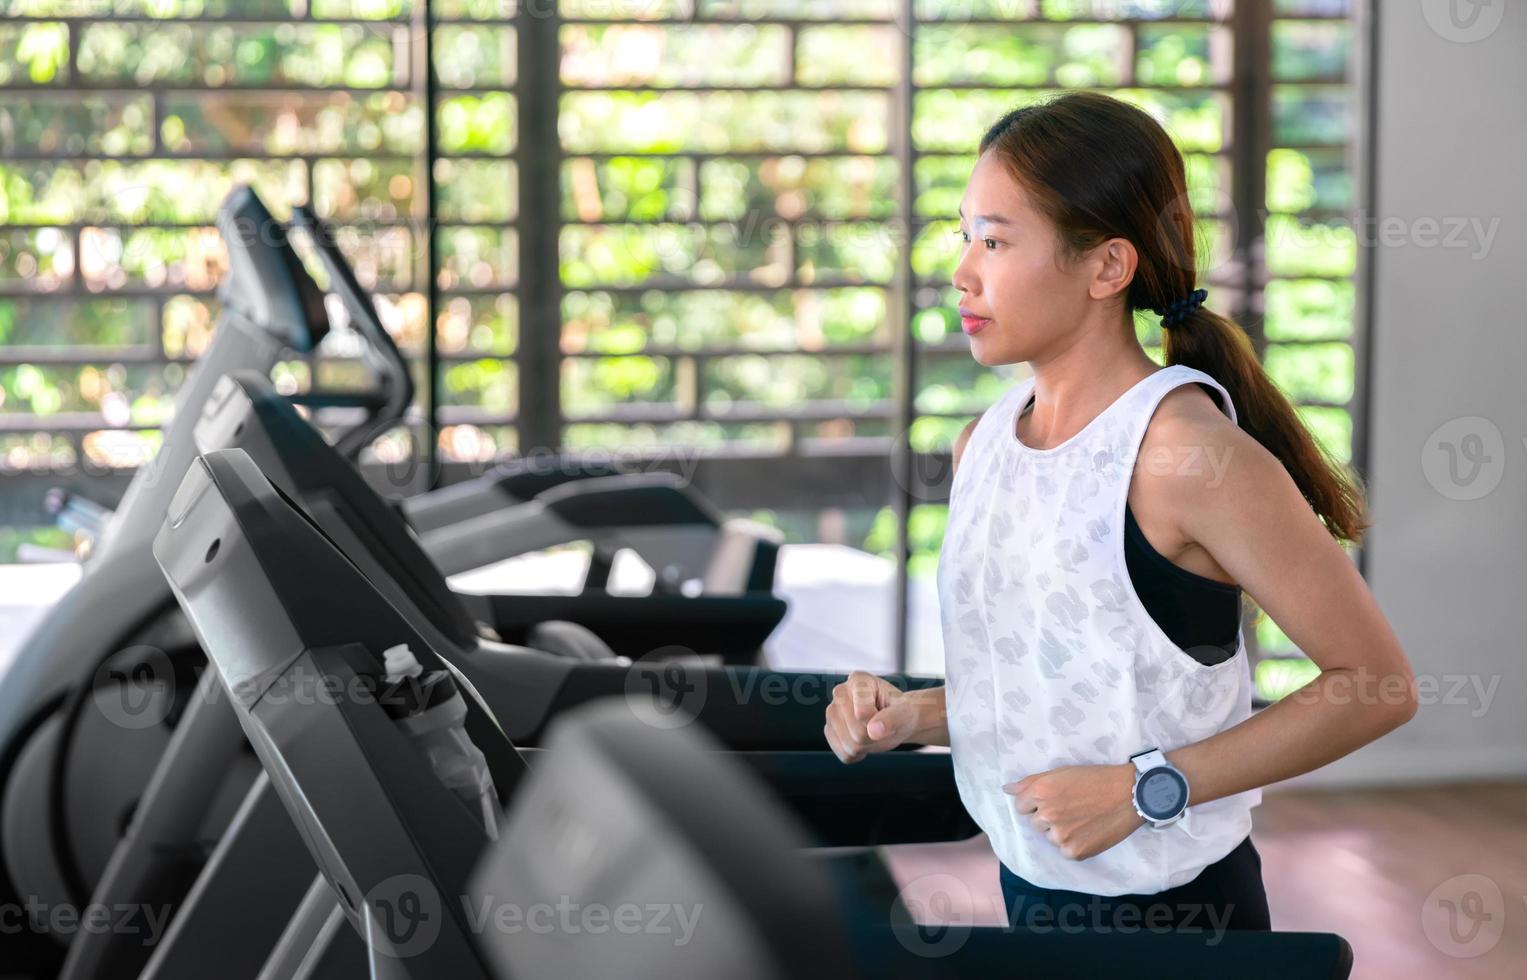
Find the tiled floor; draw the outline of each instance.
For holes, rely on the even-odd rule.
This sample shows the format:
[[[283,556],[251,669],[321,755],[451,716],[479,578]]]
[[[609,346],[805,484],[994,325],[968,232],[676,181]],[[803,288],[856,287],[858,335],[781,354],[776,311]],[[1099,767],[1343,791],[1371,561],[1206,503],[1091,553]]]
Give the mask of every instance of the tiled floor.
[[[1357,980],[1389,980],[1449,978],[1492,980],[1527,977],[1527,782],[1497,782],[1359,791],[1267,791],[1254,816],[1253,840],[1261,854],[1274,927],[1281,930],[1331,931],[1344,936],[1353,945]],[[890,849],[890,863],[909,903],[930,912],[924,918],[937,920],[941,909],[962,921],[993,925],[1003,922],[996,863],[983,836],[966,842]]]

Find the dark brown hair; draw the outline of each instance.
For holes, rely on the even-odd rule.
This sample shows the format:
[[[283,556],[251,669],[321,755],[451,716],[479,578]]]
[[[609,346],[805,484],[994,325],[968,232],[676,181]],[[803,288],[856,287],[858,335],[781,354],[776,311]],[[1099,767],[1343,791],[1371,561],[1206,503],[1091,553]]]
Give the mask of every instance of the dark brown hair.
[[[1197,267],[1193,212],[1188,199],[1182,155],[1163,128],[1146,112],[1120,100],[1095,92],[1073,92],[1008,112],[991,127],[979,143],[982,154],[990,149],[1056,228],[1066,256],[1075,259],[1110,238],[1125,238],[1136,247],[1139,263],[1124,300],[1129,311],[1163,309],[1196,289]],[[1248,335],[1231,320],[1202,306],[1187,313],[1181,322],[1163,330],[1165,361],[1201,370],[1224,386],[1234,403],[1240,426],[1280,460],[1313,509],[1337,540],[1357,541],[1368,526],[1363,492],[1354,476],[1315,441],[1286,396],[1265,372]]]

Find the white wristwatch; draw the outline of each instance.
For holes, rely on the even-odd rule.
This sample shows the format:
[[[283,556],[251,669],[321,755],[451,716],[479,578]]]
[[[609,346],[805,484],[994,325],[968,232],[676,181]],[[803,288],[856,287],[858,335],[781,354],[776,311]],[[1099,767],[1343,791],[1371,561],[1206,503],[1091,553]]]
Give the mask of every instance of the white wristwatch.
[[[1135,810],[1152,829],[1160,830],[1181,819],[1186,812],[1189,796],[1189,788],[1185,775],[1169,762],[1159,748],[1152,748],[1130,757],[1137,771],[1132,799]]]

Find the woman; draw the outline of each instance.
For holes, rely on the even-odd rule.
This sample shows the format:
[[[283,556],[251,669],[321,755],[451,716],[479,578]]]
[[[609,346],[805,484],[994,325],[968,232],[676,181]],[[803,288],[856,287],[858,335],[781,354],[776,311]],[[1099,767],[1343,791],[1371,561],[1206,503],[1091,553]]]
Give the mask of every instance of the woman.
[[[1339,541],[1358,539],[1366,526],[1362,492],[1321,452],[1236,325],[1202,306],[1182,157],[1150,115],[1102,94],[1074,93],[1005,114],[985,135],[960,209],[963,254],[952,276],[973,355],[984,366],[1028,362],[1033,372],[966,428],[956,442],[948,524],[938,572],[947,675],[945,687],[907,693],[863,671],[838,686],[826,714],[826,738],[846,764],[907,742],[949,746],[963,803],[991,840],[1011,921],[1018,925],[1270,929],[1259,857],[1248,836],[1262,787],[1323,766],[1405,723],[1415,712],[1414,678],[1402,648]],[[1255,715],[1239,617],[1243,589],[1321,669],[1307,686]],[[1165,369],[1150,360],[1137,341],[1132,313],[1143,308],[1163,316]]]

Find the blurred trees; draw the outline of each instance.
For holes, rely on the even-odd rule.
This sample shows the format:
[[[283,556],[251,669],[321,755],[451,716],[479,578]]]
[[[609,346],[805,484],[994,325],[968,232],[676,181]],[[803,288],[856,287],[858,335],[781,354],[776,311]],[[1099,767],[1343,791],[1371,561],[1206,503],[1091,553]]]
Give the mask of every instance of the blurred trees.
[[[631,4],[562,0],[559,54],[561,364],[565,443],[576,448],[676,445],[775,454],[888,450],[894,385],[892,291],[899,257],[909,248],[914,279],[909,320],[918,361],[913,447],[936,453],[1011,380],[970,360],[947,279],[958,249],[954,214],[983,128],[1011,106],[1075,85],[1106,89],[1151,111],[1184,150],[1211,302],[1262,333],[1268,367],[1334,456],[1350,459],[1354,362],[1353,99],[1348,5],[1338,0],[1276,0],[1273,13],[1264,292],[1247,297],[1227,262],[1237,230],[1229,212],[1231,37],[1224,4],[1175,3],[1171,21],[1146,0],[919,0],[913,46],[914,225],[901,227],[892,117],[895,55],[904,38],[884,0],[692,0]],[[0,459],[11,471],[70,465],[83,454],[99,465],[132,465],[153,449],[186,366],[209,341],[224,258],[210,221],[232,183],[250,181],[279,215],[303,199],[346,228],[341,242],[405,350],[418,357],[432,328],[442,357],[437,447],[448,460],[477,461],[515,450],[518,405],[517,58],[513,0],[438,0],[431,40],[438,84],[433,172],[425,173],[411,0],[293,0],[110,0],[97,20],[78,20],[73,0],[0,0],[0,300]],[[889,509],[869,504],[834,526],[848,543],[887,552],[894,540]],[[942,534],[943,508],[928,504],[912,514],[913,575],[930,574]],[[421,268],[422,179],[436,184],[436,269]],[[809,539],[827,532],[807,520],[783,505],[768,518]],[[278,375],[288,388],[312,383],[312,366],[289,364]],[[434,325],[425,322],[425,275],[443,290]],[[1160,329],[1142,316],[1140,339],[1155,352]],[[419,425],[386,448],[408,453]]]

